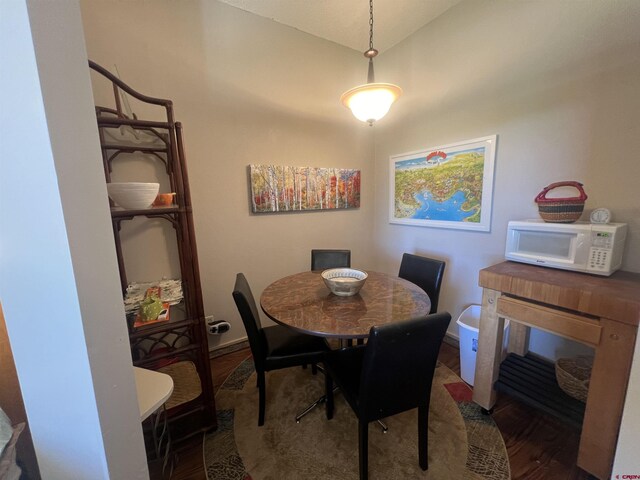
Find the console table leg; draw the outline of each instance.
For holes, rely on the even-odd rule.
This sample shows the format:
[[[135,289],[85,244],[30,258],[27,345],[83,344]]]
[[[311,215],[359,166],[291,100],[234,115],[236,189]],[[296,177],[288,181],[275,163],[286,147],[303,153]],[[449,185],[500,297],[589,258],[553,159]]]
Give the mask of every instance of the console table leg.
[[[498,298],[501,296],[500,292],[484,288],[483,293],[482,308],[479,326],[478,349],[476,359],[476,364],[473,393],[473,401],[487,410],[491,410],[496,401],[496,393],[493,387],[498,376],[502,355],[504,327],[504,318],[499,317],[496,310]]]
[[[577,465],[600,479],[609,479],[611,472],[627,387],[627,381],[630,371],[635,343],[637,327],[601,318],[602,334],[600,343],[596,348],[580,442]]]

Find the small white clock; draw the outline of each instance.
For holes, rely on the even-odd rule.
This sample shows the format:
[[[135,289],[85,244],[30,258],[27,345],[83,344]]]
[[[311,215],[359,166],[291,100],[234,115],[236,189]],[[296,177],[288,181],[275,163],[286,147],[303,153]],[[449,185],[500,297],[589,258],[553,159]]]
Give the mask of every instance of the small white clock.
[[[590,219],[591,223],[600,224],[608,224],[611,220],[611,213],[609,209],[605,208],[597,208],[592,211],[590,215]]]

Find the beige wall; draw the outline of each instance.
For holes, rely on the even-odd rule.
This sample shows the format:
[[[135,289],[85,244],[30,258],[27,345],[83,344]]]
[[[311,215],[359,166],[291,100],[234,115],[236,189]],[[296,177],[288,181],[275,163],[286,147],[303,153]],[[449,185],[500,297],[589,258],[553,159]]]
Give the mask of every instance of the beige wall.
[[[173,2],[122,2],[106,1],[82,3],[89,57],[108,68],[116,64],[123,79],[143,93],[174,99],[178,119],[184,123],[206,313],[232,322],[232,330],[211,346],[227,343],[245,336],[230,295],[235,273],[243,270],[251,281],[256,295],[275,278],[307,268],[309,251],[313,247],[351,247],[355,265],[396,273],[402,251],[436,256],[449,261],[440,305],[456,317],[466,305],[480,301],[477,270],[502,260],[507,220],[538,216],[532,199],[544,185],[564,178],[582,181],[589,196],[587,211],[598,206],[610,207],[616,220],[631,224],[623,268],[640,271],[640,205],[635,184],[640,168],[629,153],[638,148],[638,96],[634,92],[638,69],[637,2],[463,2],[382,55],[377,62],[378,80],[400,83],[406,94],[375,130],[353,121],[336,99],[345,88],[361,81],[364,69],[361,54],[217,2],[184,1],[178,9]],[[485,233],[388,225],[388,172],[390,155],[498,133],[492,230]],[[355,211],[259,216],[249,214],[246,167],[251,163],[265,163],[362,168],[363,178],[362,208]],[[131,280],[151,280],[166,270],[165,246],[157,226],[141,228],[140,223],[127,226],[125,251]],[[93,81],[97,103],[108,102],[109,89]],[[541,353],[553,357],[555,347],[533,338]],[[152,244],[151,257],[137,254]]]
[[[640,2],[633,0],[610,1],[552,2],[464,1],[383,55],[377,65],[378,79],[394,79],[406,90],[392,115],[376,126],[375,150],[376,166],[374,229],[376,268],[394,273],[403,250],[444,258],[448,263],[440,306],[456,317],[467,304],[480,302],[481,292],[477,284],[478,270],[503,259],[507,221],[538,216],[533,198],[547,183],[570,178],[583,182],[588,195],[587,211],[599,206],[610,207],[616,220],[630,224],[623,269],[640,272],[640,196],[638,188],[640,169],[635,153],[640,147],[640,137],[638,80],[640,76]],[[498,137],[491,233],[481,233],[389,225],[388,220],[388,156],[497,133]],[[636,446],[640,425],[639,394],[640,360],[636,357],[632,369],[613,475],[637,473],[639,465]],[[532,335],[532,348],[549,357],[569,354],[581,349],[578,345],[558,341],[556,337],[537,332]],[[452,325],[449,332],[456,335],[456,326]]]
[[[582,181],[589,196],[585,209],[606,206],[612,210],[615,220],[630,223],[623,268],[640,272],[640,196],[638,189],[640,165],[634,154],[640,147],[638,78],[640,78],[639,27],[640,3],[632,1],[602,2],[463,2],[384,54],[378,63],[378,78],[393,77],[407,92],[396,106],[395,115],[376,127],[376,171],[374,229],[376,268],[391,272],[396,271],[402,251],[436,256],[448,262],[440,307],[457,316],[467,304],[481,302],[481,289],[477,286],[478,270],[503,260],[507,221],[538,217],[534,197],[543,187],[555,181],[568,179]],[[389,156],[492,134],[498,134],[491,233],[484,233],[394,225],[388,224]],[[541,353],[553,356],[557,344],[534,339],[534,346]]]
[[[476,271],[502,259],[507,220],[538,216],[532,198],[547,184],[564,178],[582,181],[589,195],[586,213],[596,206],[610,207],[616,220],[630,223],[624,269],[640,271],[640,214],[635,182],[640,168],[629,153],[636,149],[640,138],[634,117],[639,101],[634,91],[638,70],[637,2],[463,2],[382,55],[377,64],[378,79],[402,84],[406,94],[375,130],[375,163],[371,163],[373,130],[354,122],[335,99],[346,87],[361,81],[363,66],[358,53],[217,2],[182,1],[178,10],[172,2],[83,2],[89,57],[110,69],[116,63],[123,79],[144,93],[174,99],[178,119],[184,122],[206,312],[234,324],[222,343],[241,338],[244,334],[229,294],[236,271],[246,272],[257,296],[272,279],[307,268],[309,249],[320,246],[352,248],[355,264],[396,273],[402,251],[438,256],[448,261],[441,304],[456,317],[467,304],[480,301]],[[388,225],[388,159],[390,155],[498,133],[492,230],[486,233]],[[361,168],[363,172],[363,208],[354,211],[253,217],[249,212],[246,167],[250,162]],[[136,253],[152,242],[134,224],[125,247],[131,280],[149,280],[164,269],[163,244],[156,245],[152,261]],[[96,101],[105,102],[109,91],[95,84]],[[553,356],[542,341],[541,353]]]
[[[143,94],[173,99],[178,120],[183,121],[206,314],[231,321],[232,331],[211,342],[214,347],[246,336],[231,295],[236,272],[246,273],[257,300],[264,287],[277,278],[309,268],[311,248],[347,248],[353,250],[352,264],[369,267],[373,211],[373,129],[354,121],[338,100],[343,91],[365,80],[366,66],[362,54],[214,1],[163,1],[148,2],[86,1],[81,4],[89,58],[111,70],[116,63],[122,79]],[[362,169],[362,207],[357,210],[273,215],[251,215],[250,210],[246,167],[253,163]],[[127,251],[132,268],[129,280],[152,280],[158,269],[150,264],[149,256],[138,255],[146,241],[137,227],[130,228]],[[110,91],[94,79],[94,94],[98,103],[107,101]],[[152,244],[151,262],[163,263],[162,245]]]
[[[352,248],[354,264],[396,273],[402,252],[431,255],[448,261],[440,307],[456,317],[467,304],[480,302],[477,270],[502,260],[507,220],[538,216],[532,198],[548,183],[566,178],[582,181],[589,195],[586,212],[601,205],[612,209],[615,219],[631,225],[623,268],[640,272],[640,198],[637,185],[640,167],[633,154],[640,148],[638,79],[640,75],[640,4],[636,0],[561,2],[465,1],[377,58],[377,80],[400,83],[406,94],[374,130],[355,123],[335,100],[344,89],[362,81],[362,58],[358,53],[212,1],[153,2],[83,1],[83,15],[89,57],[109,68],[116,62],[124,80],[146,94],[172,98],[185,130],[206,312],[232,321],[233,328],[222,340],[228,343],[245,335],[230,296],[235,272],[246,272],[257,296],[272,279],[307,268],[310,248],[319,246]],[[482,233],[390,225],[388,221],[388,159],[390,155],[497,133],[498,137],[491,233]],[[250,162],[361,168],[363,175],[362,208],[357,211],[252,217],[248,205],[246,167]],[[631,470],[638,465],[631,447],[640,415],[628,404],[617,465]],[[552,356],[571,348],[539,335],[533,340],[539,352]],[[134,263],[137,275],[144,276],[148,265]],[[95,86],[97,100],[105,99],[105,89]],[[640,365],[634,365],[632,376],[637,379]]]

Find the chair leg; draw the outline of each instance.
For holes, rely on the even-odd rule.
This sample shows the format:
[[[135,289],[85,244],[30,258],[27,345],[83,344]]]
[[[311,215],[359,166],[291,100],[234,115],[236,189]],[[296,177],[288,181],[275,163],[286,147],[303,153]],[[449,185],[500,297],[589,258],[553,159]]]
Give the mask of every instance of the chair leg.
[[[418,406],[418,438],[419,460],[420,467],[424,470],[428,470],[428,416],[429,406]]]
[[[312,375],[316,375],[318,370],[317,367],[317,366],[314,362],[311,367]]]
[[[359,470],[360,474],[359,476],[360,480],[368,480],[368,422],[359,419]]]
[[[325,384],[326,406],[326,417],[329,421],[333,418],[334,406],[334,402],[333,381],[331,377],[325,367]]]
[[[265,412],[266,391],[265,384],[265,372],[263,371],[261,372],[257,372],[258,379],[257,380],[259,391],[259,417],[258,426],[264,426]]]

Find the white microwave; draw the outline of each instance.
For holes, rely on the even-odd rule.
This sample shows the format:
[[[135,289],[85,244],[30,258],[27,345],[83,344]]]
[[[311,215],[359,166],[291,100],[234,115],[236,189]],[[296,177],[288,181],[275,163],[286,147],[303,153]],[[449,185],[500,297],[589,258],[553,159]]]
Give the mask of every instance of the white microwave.
[[[608,276],[620,268],[628,225],[622,223],[596,224],[578,222],[569,224],[555,223],[547,223],[541,220],[525,220],[523,221],[509,221],[508,226],[505,255],[505,259],[548,267],[589,273],[599,275]]]

